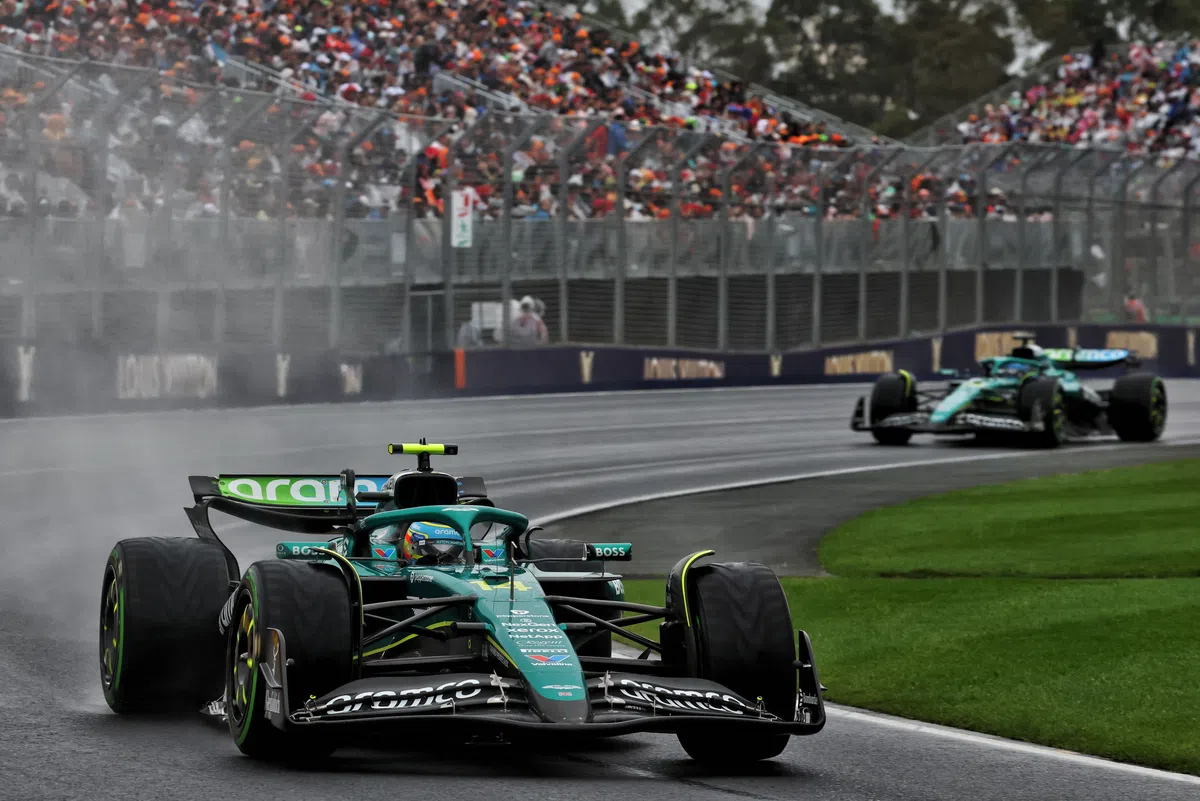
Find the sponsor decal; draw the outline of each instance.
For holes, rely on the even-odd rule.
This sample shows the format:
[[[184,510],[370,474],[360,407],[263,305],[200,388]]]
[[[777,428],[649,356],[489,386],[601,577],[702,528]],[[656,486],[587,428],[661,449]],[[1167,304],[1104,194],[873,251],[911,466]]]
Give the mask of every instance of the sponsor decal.
[[[546,655],[540,654],[529,654],[528,658],[533,661],[540,664],[558,665],[563,663],[570,658],[569,654]]]
[[[337,477],[257,476],[220,476],[218,480],[219,491],[226,497],[263,504],[290,506],[339,506],[344,503],[342,494],[341,479]],[[378,492],[387,477],[357,477],[355,484],[355,492]]]
[[[514,616],[525,616],[530,614],[530,610],[518,609],[510,609],[510,614]]]
[[[623,679],[618,682],[619,691],[622,696],[639,705],[705,712],[714,712],[734,715],[755,714],[756,710],[735,696],[729,694],[712,691],[682,690],[661,687],[650,683],[640,682],[630,679]]]
[[[800,699],[801,704],[808,705],[819,705],[820,701],[818,697],[814,695],[801,694]]]
[[[282,705],[281,700],[281,691],[273,688],[268,690],[264,703],[265,713],[270,714],[280,714]]]
[[[573,695],[573,693],[569,691],[559,691],[557,696],[564,697],[569,697]]]
[[[373,547],[373,551],[376,556],[386,559],[391,559],[395,558],[396,550],[394,546],[385,546],[383,547]]]
[[[1122,349],[1082,349],[1074,350],[1062,348],[1064,349],[1044,349],[1045,356],[1053,361],[1083,363],[1100,363],[1121,361],[1129,356],[1129,351]]]
[[[770,376],[773,378],[779,378],[782,373],[783,358],[781,354],[770,354]]]
[[[1136,352],[1139,358],[1150,360],[1157,360],[1159,348],[1157,334],[1149,331],[1109,331],[1106,336],[1106,347],[1110,349],[1126,350]]]
[[[521,648],[520,651],[524,654],[569,654],[569,649],[561,648]]]
[[[557,684],[553,685],[544,685],[542,689],[563,690],[569,691],[576,690],[582,690],[583,687],[576,685],[566,685]]]
[[[629,543],[593,543],[592,547],[598,557],[605,558],[603,557],[619,558],[627,556],[631,547]]]
[[[275,370],[276,384],[276,396],[279,398],[287,398],[288,379],[291,359],[291,354],[276,354]]]
[[[1028,427],[1023,421],[1015,418],[964,413],[958,416],[958,420],[967,425],[997,429],[1023,431]]]
[[[17,347],[18,369],[18,382],[16,400],[20,403],[27,403],[33,400],[34,361],[36,353],[36,346],[22,346]]]
[[[341,363],[339,367],[342,380],[342,392],[343,396],[354,396],[361,395],[363,388],[363,364],[352,364]]]
[[[867,351],[826,356],[823,373],[828,376],[872,374],[881,374],[894,372],[894,352],[890,350],[873,350]]]
[[[590,350],[583,350],[579,352],[579,356],[581,383],[586,385],[592,383],[595,356],[595,352]]]
[[[446,682],[436,686],[419,687],[396,691],[390,690],[372,691],[337,696],[328,703],[327,714],[336,715],[361,711],[364,707],[371,711],[383,711],[407,708],[430,707],[446,708],[453,706],[455,701],[462,701],[477,697],[483,692],[478,679],[465,679],[455,682]]]
[[[683,380],[706,379],[724,379],[726,371],[725,361],[712,360],[663,357],[648,357],[643,359],[643,380]]]
[[[512,633],[552,633],[561,634],[562,630],[556,626],[546,625],[546,624],[530,626],[525,623],[508,621],[501,624]]]
[[[224,634],[228,629],[232,622],[233,610],[236,599],[239,593],[240,588],[232,592],[220,611],[218,622],[218,629],[220,633]]]
[[[408,578],[409,583],[413,584],[418,583],[432,583],[433,579],[432,575],[423,573],[413,573]]]
[[[481,550],[484,556],[489,559],[504,559],[506,552],[506,548],[482,548]]]
[[[213,355],[193,354],[155,354],[141,355],[127,354],[118,356],[117,383],[117,395],[119,399],[197,398],[202,399],[214,396],[217,391],[217,359]]]

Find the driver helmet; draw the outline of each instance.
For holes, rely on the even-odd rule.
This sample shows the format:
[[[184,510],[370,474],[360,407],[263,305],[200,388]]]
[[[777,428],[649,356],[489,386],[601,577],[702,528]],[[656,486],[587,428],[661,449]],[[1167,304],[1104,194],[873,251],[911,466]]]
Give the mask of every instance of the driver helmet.
[[[463,536],[451,527],[435,523],[419,521],[411,523],[405,533],[400,546],[402,558],[417,560],[432,557],[439,563],[457,561],[462,558],[465,546]]]

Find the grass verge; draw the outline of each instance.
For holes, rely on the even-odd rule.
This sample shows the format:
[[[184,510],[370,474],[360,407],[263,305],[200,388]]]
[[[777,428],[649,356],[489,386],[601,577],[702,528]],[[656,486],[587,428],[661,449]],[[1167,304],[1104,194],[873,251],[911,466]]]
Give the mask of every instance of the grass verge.
[[[797,625],[810,632],[829,700],[894,714],[1171,770],[1200,774],[1200,688],[1195,667],[1200,659],[1200,581],[1186,577],[1200,574],[1200,505],[1195,502],[1200,462],[1191,461],[1036,480],[952,493],[869,513],[832,533],[822,553],[836,578],[782,579]],[[662,581],[626,581],[630,601],[662,603]],[[1154,580],[1112,576],[1169,576]]]

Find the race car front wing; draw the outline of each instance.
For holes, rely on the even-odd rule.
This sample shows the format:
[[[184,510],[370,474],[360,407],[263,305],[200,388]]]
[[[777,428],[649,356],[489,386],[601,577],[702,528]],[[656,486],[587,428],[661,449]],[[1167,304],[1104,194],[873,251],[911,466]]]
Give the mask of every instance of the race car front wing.
[[[860,432],[901,428],[918,433],[942,434],[946,435],[991,432],[1027,433],[1044,431],[1044,423],[1039,419],[1024,421],[1013,415],[986,413],[968,410],[960,411],[944,423],[930,422],[930,413],[926,411],[893,414],[873,424],[867,422],[865,412],[865,399],[860,397],[856,404],[851,422],[851,430]]]
[[[607,737],[637,732],[677,733],[697,729],[754,730],[803,735],[819,733],[826,722],[822,688],[813,660],[810,640],[804,631],[798,631],[799,658],[795,662],[798,688],[794,711],[789,720],[764,710],[761,700],[751,701],[717,683],[697,678],[657,676],[609,671],[584,679],[584,687],[562,685],[563,696],[586,690],[586,701],[574,703],[580,714],[569,720],[548,720],[540,710],[546,703],[530,703],[527,685],[521,678],[490,673],[444,673],[429,675],[383,676],[354,680],[296,708],[288,708],[286,643],[282,631],[267,629],[273,651],[257,665],[266,684],[264,715],[276,728],[350,729],[410,726],[423,731],[525,731],[567,736]],[[223,716],[223,703],[217,700],[206,709],[209,715]]]

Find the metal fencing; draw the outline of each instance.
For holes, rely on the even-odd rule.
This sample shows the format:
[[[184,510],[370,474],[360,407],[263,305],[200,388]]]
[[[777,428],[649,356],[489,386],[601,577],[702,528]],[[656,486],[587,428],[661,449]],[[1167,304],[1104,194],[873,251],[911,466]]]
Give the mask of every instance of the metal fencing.
[[[1196,317],[1200,225],[1194,212],[1200,164],[1117,152],[1014,144],[927,148],[891,146],[814,148],[728,138],[717,133],[649,127],[591,117],[528,116],[488,107],[473,121],[401,116],[343,103],[305,102],[285,85],[268,91],[195,84],[166,72],[0,53],[0,338],[112,341],[148,348],[207,343],[425,351],[455,344],[484,347],[525,335],[513,299],[535,297],[549,342],[761,350],[868,341],[977,324],[1120,320],[1133,293],[1156,323]]]

